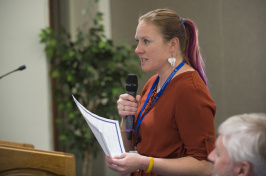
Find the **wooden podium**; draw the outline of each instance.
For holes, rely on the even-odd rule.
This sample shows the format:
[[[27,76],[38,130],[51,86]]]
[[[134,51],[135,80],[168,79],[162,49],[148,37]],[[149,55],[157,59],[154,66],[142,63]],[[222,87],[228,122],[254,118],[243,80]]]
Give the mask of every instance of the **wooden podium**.
[[[28,144],[19,143],[4,141],[0,141],[0,176],[42,176],[76,176],[75,161],[75,157],[73,154],[53,151],[47,151],[34,149],[34,145]]]

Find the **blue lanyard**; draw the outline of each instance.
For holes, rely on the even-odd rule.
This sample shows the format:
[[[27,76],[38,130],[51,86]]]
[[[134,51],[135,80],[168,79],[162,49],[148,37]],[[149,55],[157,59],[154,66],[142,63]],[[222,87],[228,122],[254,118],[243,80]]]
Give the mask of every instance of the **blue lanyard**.
[[[157,77],[152,86],[146,99],[144,104],[138,117],[137,125],[136,130],[137,137],[136,146],[138,142],[139,132],[139,127],[140,125],[147,113],[150,109],[155,103],[159,98],[164,91],[167,86],[171,80],[172,78],[176,73],[185,63],[183,60],[174,70],[167,79],[159,92],[153,101],[148,109],[145,113],[141,119],[141,114],[142,114],[146,106],[151,95],[159,81],[159,76]]]

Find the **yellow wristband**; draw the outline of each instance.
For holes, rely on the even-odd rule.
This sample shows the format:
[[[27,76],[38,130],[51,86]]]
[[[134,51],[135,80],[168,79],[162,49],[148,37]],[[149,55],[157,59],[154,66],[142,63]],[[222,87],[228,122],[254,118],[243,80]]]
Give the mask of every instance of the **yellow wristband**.
[[[152,169],[153,165],[153,157],[150,157],[150,162],[148,168],[145,172],[146,173],[150,173]]]

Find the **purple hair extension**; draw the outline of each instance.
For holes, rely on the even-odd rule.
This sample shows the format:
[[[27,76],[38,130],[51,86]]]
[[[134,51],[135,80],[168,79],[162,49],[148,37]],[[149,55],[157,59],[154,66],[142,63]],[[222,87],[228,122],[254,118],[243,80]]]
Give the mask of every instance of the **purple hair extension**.
[[[186,49],[186,55],[192,67],[196,70],[197,70],[200,76],[206,85],[207,85],[207,78],[205,72],[205,64],[200,52],[200,50],[198,42],[198,31],[194,23],[188,19],[186,19],[185,26],[186,31],[188,39],[186,40],[188,41]]]

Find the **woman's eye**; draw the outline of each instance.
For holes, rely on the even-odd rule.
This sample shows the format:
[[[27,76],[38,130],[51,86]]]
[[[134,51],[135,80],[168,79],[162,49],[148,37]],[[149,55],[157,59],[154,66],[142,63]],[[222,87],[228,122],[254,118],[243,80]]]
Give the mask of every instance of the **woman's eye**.
[[[144,38],[144,43],[147,44],[149,43],[149,40],[145,39]]]

